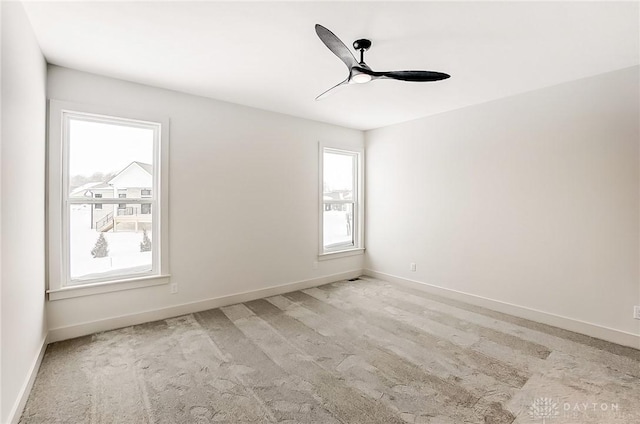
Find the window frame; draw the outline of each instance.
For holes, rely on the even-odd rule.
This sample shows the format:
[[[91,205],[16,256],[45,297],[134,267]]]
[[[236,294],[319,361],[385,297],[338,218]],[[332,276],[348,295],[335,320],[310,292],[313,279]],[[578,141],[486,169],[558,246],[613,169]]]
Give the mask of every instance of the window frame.
[[[164,117],[151,117],[146,114],[113,108],[77,104],[49,99],[48,129],[47,184],[48,188],[47,207],[47,230],[48,238],[47,267],[48,279],[47,284],[49,300],[54,300],[116,291],[169,283],[168,241],[168,148],[169,120]],[[152,203],[151,211],[156,210],[152,220],[152,229],[154,236],[151,271],[143,273],[126,273],[90,279],[70,279],[70,205],[75,204],[112,204],[117,205],[123,200],[118,197],[95,199],[74,199],[69,197],[68,183],[69,149],[68,131],[70,119],[77,119],[93,122],[104,122],[154,130],[154,150],[153,185],[157,194],[143,199],[127,199],[127,203]]]
[[[363,254],[365,250],[364,243],[364,149],[347,146],[342,146],[331,144],[319,143],[319,202],[318,206],[319,216],[319,260],[324,260],[360,254]],[[353,199],[349,200],[336,200],[326,201],[324,198],[324,156],[325,152],[349,155],[354,157],[354,170]],[[328,249],[324,247],[324,214],[325,204],[353,204],[353,221],[352,225],[353,245],[340,244]]]

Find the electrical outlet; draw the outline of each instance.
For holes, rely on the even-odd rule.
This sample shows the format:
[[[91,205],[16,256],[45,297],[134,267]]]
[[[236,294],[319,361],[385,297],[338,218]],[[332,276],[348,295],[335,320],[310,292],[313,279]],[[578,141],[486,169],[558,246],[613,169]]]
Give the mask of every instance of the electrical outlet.
[[[416,263],[410,263],[410,271],[415,272],[416,270]]]
[[[171,283],[170,286],[170,292],[171,294],[175,294],[178,293],[178,283]]]
[[[640,320],[640,306],[634,306],[634,318]]]

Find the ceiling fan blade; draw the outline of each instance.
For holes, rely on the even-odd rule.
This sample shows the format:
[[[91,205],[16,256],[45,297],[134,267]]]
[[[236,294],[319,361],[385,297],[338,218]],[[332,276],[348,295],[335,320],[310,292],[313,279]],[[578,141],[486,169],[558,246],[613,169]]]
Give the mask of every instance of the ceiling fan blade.
[[[321,94],[315,98],[316,101],[320,100],[329,96],[329,95],[334,93],[339,87],[350,84],[349,83],[349,78],[348,78],[343,81],[332,87]]]
[[[315,28],[317,34],[320,39],[329,49],[332,52],[342,60],[349,69],[359,64],[351,52],[338,37],[329,30],[321,25],[317,24],[316,23]]]
[[[366,72],[376,78],[387,78],[405,81],[420,82],[438,81],[446,79],[450,77],[448,74],[434,71],[417,71],[410,70],[406,71]]]

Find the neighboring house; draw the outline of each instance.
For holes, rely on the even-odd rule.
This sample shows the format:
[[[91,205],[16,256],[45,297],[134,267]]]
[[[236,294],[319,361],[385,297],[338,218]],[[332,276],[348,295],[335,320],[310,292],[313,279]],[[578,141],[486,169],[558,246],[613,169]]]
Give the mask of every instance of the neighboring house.
[[[153,170],[152,165],[134,161],[110,179],[103,182],[90,182],[73,190],[70,197],[83,197],[113,199],[118,198],[123,199],[121,204],[91,204],[91,228],[104,232],[111,230],[115,231],[126,223],[132,223],[134,230],[138,232],[139,224],[143,223],[151,224],[151,203],[134,204],[128,203],[124,199],[138,199],[151,198],[153,181]]]
[[[353,198],[353,194],[352,190],[335,190],[326,194],[326,191],[323,195],[323,200],[350,200]],[[342,204],[324,204],[324,210],[327,211],[334,210],[339,211],[346,210],[345,208],[346,206]]]

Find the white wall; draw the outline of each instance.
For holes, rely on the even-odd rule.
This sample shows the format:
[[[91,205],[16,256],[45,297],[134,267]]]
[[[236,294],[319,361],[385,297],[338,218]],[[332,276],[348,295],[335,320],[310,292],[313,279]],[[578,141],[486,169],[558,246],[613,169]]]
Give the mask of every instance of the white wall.
[[[170,190],[170,268],[173,282],[179,283],[179,293],[172,295],[167,285],[49,302],[49,325],[55,334],[70,334],[58,330],[65,327],[234,294],[361,269],[363,265],[363,255],[321,262],[317,270],[313,268],[318,252],[318,141],[325,141],[360,147],[365,144],[362,132],[222,102],[79,72],[50,65],[48,77],[48,96],[52,99],[114,107],[132,108],[170,117],[170,153],[169,168]]]
[[[45,203],[44,178],[45,160],[46,65],[22,5],[17,2],[1,2],[1,49],[2,53],[1,72],[1,189],[1,275],[1,387],[0,422],[5,423],[21,412],[22,394],[27,387],[31,371],[38,359],[46,333],[44,288],[45,290]]]
[[[377,130],[366,132],[367,166],[367,269],[569,318],[640,336],[640,321],[632,319],[632,306],[640,303],[639,256],[639,69],[634,67]],[[417,262],[417,272],[409,272],[409,262]],[[624,340],[640,340],[632,336]]]

